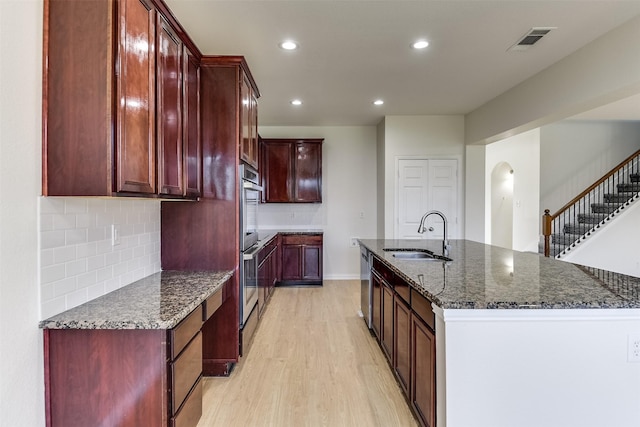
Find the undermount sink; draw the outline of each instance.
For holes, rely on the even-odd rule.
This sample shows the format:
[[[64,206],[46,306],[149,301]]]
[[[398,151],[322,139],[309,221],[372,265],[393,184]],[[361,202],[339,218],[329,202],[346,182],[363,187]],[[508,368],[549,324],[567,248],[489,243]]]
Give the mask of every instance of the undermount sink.
[[[415,249],[393,248],[384,248],[383,250],[387,252],[391,252],[393,257],[401,259],[415,260],[430,261],[452,261],[452,259],[447,257],[435,254],[430,251],[422,249]]]

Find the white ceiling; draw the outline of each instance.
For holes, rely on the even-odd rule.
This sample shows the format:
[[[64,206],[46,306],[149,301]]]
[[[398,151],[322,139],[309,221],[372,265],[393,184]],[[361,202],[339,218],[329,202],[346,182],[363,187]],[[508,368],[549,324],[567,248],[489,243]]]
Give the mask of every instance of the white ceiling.
[[[528,0],[469,1],[455,0],[288,0],[164,0],[203,53],[211,55],[244,55],[260,90],[259,111],[260,125],[303,126],[326,125],[375,125],[386,115],[466,114],[628,20],[640,14],[640,0],[574,0],[562,1]],[[532,27],[558,27],[525,53],[506,51]],[[295,52],[282,51],[277,45],[287,37],[296,40],[301,47]],[[412,50],[409,44],[417,38],[427,38],[431,45],[424,51]],[[299,97],[304,105],[295,108],[288,102]],[[371,104],[377,97],[386,101],[380,108]],[[634,119],[640,119],[640,107],[636,98]]]

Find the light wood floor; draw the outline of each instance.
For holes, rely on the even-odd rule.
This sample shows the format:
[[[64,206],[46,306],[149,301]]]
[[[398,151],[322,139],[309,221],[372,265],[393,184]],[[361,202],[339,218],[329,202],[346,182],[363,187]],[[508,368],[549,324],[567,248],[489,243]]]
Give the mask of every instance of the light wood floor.
[[[417,426],[381,350],[368,331],[362,318],[357,315],[360,305],[360,281],[325,281],[323,287],[296,288],[286,287],[276,288],[259,326],[249,353],[236,367],[229,378],[204,378],[203,415],[197,427],[228,426],[272,426],[283,427],[296,426]]]

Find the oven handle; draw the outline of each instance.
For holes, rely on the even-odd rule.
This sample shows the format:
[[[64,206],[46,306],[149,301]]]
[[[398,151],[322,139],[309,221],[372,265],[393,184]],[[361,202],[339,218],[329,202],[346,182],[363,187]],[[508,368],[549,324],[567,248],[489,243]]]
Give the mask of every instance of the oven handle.
[[[250,189],[258,191],[263,191],[263,187],[256,184],[250,181],[244,180],[243,181],[243,188],[248,189]]]
[[[260,249],[259,245],[255,245],[255,247],[250,249],[250,250],[243,252],[243,260],[250,260],[256,257],[258,252]]]

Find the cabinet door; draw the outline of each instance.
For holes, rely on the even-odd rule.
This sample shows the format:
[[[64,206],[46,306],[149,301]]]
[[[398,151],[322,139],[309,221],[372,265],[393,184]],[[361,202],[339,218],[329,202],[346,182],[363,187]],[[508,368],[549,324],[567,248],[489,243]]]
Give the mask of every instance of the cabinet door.
[[[299,202],[322,202],[321,170],[322,158],[322,145],[318,143],[296,143],[294,149],[295,164],[294,165],[294,201]]]
[[[382,295],[382,280],[376,272],[372,271],[371,277],[372,283],[372,327],[376,337],[380,340],[382,331],[381,327],[382,315],[381,307]]]
[[[155,93],[155,10],[148,0],[123,0],[119,9],[121,27],[118,47],[119,55],[119,68],[117,72],[117,89],[118,97],[117,115],[118,133],[116,151],[117,160],[116,175],[116,192],[156,193],[155,139]]]
[[[250,122],[250,146],[249,163],[259,171],[259,147],[258,124],[258,104],[257,97],[255,93],[252,88],[251,92],[250,103],[250,112],[249,116]]]
[[[302,262],[301,253],[302,245],[282,245],[282,281],[300,280],[302,277]]]
[[[394,324],[393,319],[394,304],[393,297],[393,291],[387,283],[383,279],[381,288],[382,290],[382,303],[381,301],[382,317],[381,344],[387,358],[392,362],[393,356],[393,334],[394,330],[393,325]]]
[[[240,109],[240,159],[250,164],[251,160],[251,123],[250,119],[251,103],[251,87],[245,75],[241,76],[240,91],[240,98],[241,102]]]
[[[157,73],[157,125],[158,194],[180,196],[184,195],[182,137],[183,133],[182,120],[182,43],[165,18],[158,14]]]
[[[411,390],[410,397],[411,402],[414,409],[420,419],[422,425],[429,427],[435,427],[436,400],[435,343],[435,336],[431,329],[417,316],[411,315],[411,381],[410,386]]]
[[[188,197],[198,197],[201,195],[202,183],[202,151],[200,126],[200,100],[199,96],[200,76],[200,68],[198,60],[185,45],[183,57],[183,133],[185,184],[185,195]]]
[[[411,312],[407,304],[399,296],[395,295],[394,301],[393,350],[394,357],[393,368],[401,386],[407,396],[409,395],[410,377],[410,346],[411,342],[410,337],[410,324]]]
[[[318,281],[322,281],[322,245],[302,245],[302,252],[303,261],[302,266],[302,280]]]
[[[264,144],[264,155],[265,163],[262,168],[263,172],[265,202],[290,202],[292,193],[291,186],[291,172],[293,169],[291,150],[291,144],[287,142],[276,142]]]

